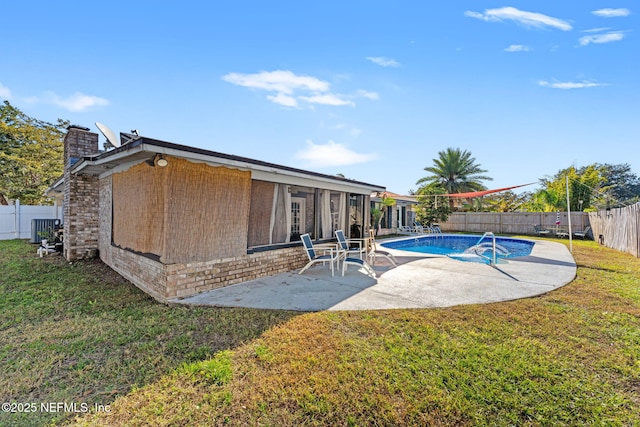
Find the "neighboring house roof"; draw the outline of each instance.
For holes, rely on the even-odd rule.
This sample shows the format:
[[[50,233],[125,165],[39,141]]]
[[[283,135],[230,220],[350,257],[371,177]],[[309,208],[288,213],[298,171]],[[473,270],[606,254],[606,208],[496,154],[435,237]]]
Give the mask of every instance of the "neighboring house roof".
[[[183,158],[195,162],[202,162],[215,166],[223,166],[240,169],[251,170],[253,179],[289,184],[314,187],[338,191],[358,192],[362,194],[368,194],[374,191],[385,191],[382,186],[349,179],[339,176],[323,174],[234,155],[207,150],[129,134],[121,134],[122,139],[130,141],[120,147],[78,160],[71,168],[71,173],[79,173],[99,176],[104,174],[122,171],[142,161],[153,162],[154,157],[158,154]],[[60,179],[48,190],[48,194],[59,192],[64,180]]]
[[[379,201],[383,198],[388,197],[393,199],[397,202],[416,203],[418,202],[415,196],[406,195],[402,195],[394,193],[387,191],[380,192],[376,192],[371,194],[372,200]]]

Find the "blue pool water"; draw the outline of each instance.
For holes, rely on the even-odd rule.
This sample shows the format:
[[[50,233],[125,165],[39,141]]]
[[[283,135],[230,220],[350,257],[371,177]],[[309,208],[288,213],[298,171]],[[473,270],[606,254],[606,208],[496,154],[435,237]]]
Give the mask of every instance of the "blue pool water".
[[[486,237],[480,241],[481,235],[465,235],[434,234],[382,243],[382,246],[393,249],[432,254],[446,255],[458,260],[488,263],[489,259],[493,257],[492,237]],[[504,237],[496,237],[497,257],[502,259],[525,256],[530,254],[535,243],[528,240]]]

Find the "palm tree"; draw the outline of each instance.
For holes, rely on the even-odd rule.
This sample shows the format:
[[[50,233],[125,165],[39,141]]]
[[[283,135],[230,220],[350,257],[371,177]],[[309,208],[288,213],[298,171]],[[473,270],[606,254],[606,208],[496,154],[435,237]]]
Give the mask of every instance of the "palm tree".
[[[445,189],[448,194],[451,194],[483,190],[487,188],[479,181],[484,180],[492,180],[492,178],[481,174],[488,172],[475,163],[476,159],[466,150],[462,150],[458,148],[447,148],[446,150],[438,152],[438,159],[433,159],[434,165],[423,169],[432,174],[422,178],[415,184],[424,186],[433,185],[438,185]],[[450,208],[453,209],[453,199],[450,197]]]
[[[371,209],[372,222],[375,228],[376,237],[381,226],[382,219],[383,219],[387,210],[385,208],[393,206],[396,204],[396,200],[389,196],[386,192],[381,194],[380,201],[380,208],[375,208]]]

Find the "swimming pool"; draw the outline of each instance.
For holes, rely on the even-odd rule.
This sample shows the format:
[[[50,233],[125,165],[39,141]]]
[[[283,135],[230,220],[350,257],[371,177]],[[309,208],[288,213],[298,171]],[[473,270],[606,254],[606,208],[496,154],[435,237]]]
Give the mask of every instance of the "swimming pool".
[[[458,260],[475,262],[488,263],[493,255],[493,247],[492,238],[488,236],[484,237],[480,235],[436,234],[416,237],[382,243],[381,245],[388,248],[423,253],[445,255]],[[496,256],[500,259],[519,257],[529,255],[535,243],[528,240],[505,237],[496,237]]]

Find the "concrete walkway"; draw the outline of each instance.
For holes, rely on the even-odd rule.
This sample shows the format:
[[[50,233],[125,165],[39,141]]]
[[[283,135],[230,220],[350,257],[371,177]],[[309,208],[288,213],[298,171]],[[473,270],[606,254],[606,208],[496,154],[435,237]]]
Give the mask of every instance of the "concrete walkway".
[[[373,278],[355,267],[349,268],[344,277],[338,273],[332,277],[328,266],[316,265],[300,275],[295,271],[254,280],[210,291],[182,299],[174,299],[173,303],[227,307],[242,307],[306,311],[339,310],[356,310],[445,307],[466,304],[478,304],[512,300],[543,294],[558,288],[572,281],[577,273],[575,261],[565,245],[537,239],[530,256],[511,259],[496,266],[454,260],[444,256],[414,253],[384,248],[396,256],[400,264],[395,268],[382,257],[377,257],[375,267],[377,278]]]

